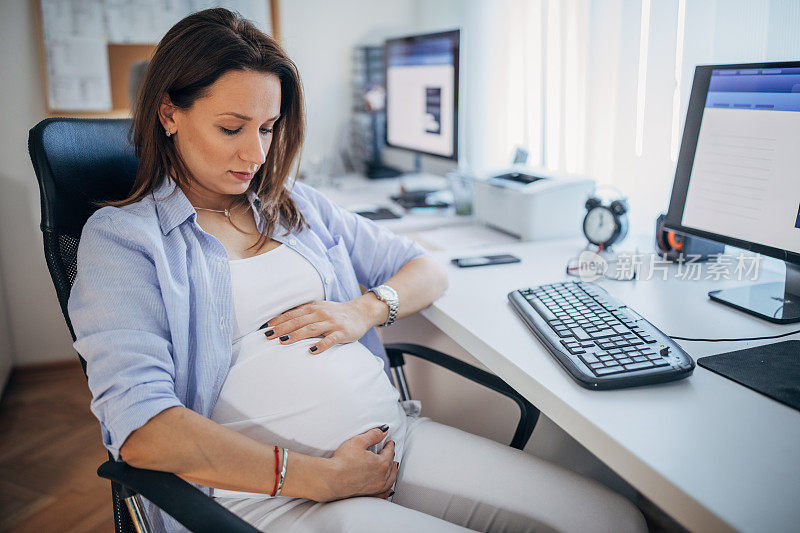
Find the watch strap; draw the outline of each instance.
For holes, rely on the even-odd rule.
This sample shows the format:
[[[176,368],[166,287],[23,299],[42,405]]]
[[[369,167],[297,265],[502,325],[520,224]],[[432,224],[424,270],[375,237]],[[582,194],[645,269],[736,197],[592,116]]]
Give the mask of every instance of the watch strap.
[[[389,326],[395,322],[395,321],[399,305],[399,299],[396,291],[391,287],[387,285],[379,285],[368,290],[374,293],[379,300],[387,304],[389,308],[389,313],[387,321],[379,326],[381,327]],[[388,297],[383,297],[382,292],[386,292],[390,294]]]

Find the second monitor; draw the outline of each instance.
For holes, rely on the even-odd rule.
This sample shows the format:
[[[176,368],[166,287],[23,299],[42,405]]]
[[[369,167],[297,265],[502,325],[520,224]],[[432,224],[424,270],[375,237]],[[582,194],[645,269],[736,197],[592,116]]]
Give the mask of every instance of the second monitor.
[[[425,154],[456,160],[458,156],[458,100],[459,30],[411,36],[387,40],[385,45],[386,77],[386,142],[388,146],[409,150],[417,154]]]
[[[700,66],[696,69],[666,225],[675,230],[761,253],[784,261],[786,265],[786,282],[764,283],[713,291],[708,295],[713,299],[772,322],[785,323],[800,321],[800,182],[797,168],[797,151],[800,146],[800,62]]]

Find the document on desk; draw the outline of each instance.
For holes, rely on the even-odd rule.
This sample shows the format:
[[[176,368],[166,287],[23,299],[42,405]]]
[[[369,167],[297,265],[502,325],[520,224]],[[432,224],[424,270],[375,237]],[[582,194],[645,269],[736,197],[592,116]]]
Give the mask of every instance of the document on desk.
[[[481,225],[465,225],[461,226],[451,226],[416,232],[412,237],[431,251],[451,250],[482,247],[500,244],[519,242],[517,238]]]

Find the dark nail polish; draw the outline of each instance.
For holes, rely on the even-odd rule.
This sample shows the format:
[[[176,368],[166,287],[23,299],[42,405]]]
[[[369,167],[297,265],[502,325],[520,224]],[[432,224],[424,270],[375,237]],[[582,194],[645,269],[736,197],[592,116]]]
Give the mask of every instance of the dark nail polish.
[[[289,338],[289,336],[287,335],[282,335],[284,336],[280,336],[280,340],[283,341],[287,341]]]
[[[262,329],[268,327],[268,322],[266,322],[260,326],[259,329]]]
[[[318,347],[316,346],[312,346],[311,348],[310,346],[310,351],[313,352],[317,351]]]
[[[389,427],[389,426],[385,424],[379,427],[379,429],[383,432],[384,432],[388,431]]]
[[[389,497],[392,497],[395,493],[395,491],[391,491],[389,495]]]
[[[274,330],[269,330],[265,332],[265,336],[269,337],[270,336],[274,334]]]

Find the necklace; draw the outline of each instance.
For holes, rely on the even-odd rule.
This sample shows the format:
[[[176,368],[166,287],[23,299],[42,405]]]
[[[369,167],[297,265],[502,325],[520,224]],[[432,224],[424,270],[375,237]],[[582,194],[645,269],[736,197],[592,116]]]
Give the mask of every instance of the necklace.
[[[225,217],[230,218],[230,213],[229,209],[220,210],[216,210],[212,209],[193,206],[196,210],[204,210],[212,212],[220,213],[224,214]]]

